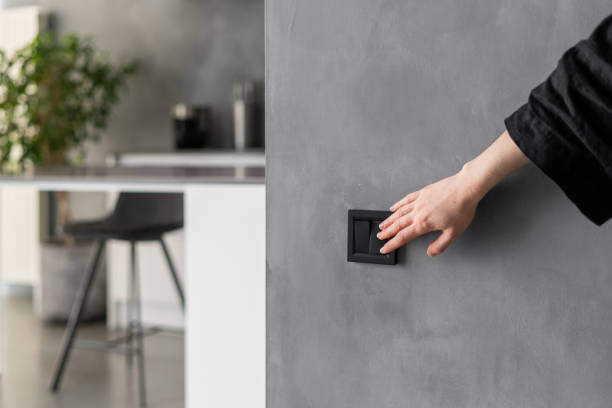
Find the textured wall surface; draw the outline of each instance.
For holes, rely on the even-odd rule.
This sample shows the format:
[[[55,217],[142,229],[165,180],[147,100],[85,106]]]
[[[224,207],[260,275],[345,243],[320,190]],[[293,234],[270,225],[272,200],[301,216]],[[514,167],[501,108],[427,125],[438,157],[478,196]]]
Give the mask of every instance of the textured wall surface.
[[[75,32],[92,35],[98,45],[114,58],[138,58],[142,65],[139,75],[131,80],[129,93],[116,109],[106,135],[101,142],[90,149],[90,160],[100,161],[106,151],[145,150],[170,150],[173,146],[169,115],[170,107],[178,102],[211,104],[216,114],[215,132],[218,140],[232,137],[231,109],[233,81],[243,79],[264,79],[264,0],[2,0],[3,7],[37,4],[48,8],[54,15],[53,24],[60,33]]]
[[[525,101],[531,88],[548,75],[565,49],[587,35],[612,8],[608,0],[438,0],[267,0],[266,14],[268,238],[268,408],[453,407],[608,407],[612,406],[612,230],[610,224],[598,228],[587,221],[551,181],[530,165],[497,187],[482,202],[473,225],[455,245],[437,259],[429,259],[424,251],[434,235],[416,240],[400,253],[400,263],[396,267],[346,263],[346,215],[349,208],[384,209],[404,194],[456,171],[503,131],[503,118]]]

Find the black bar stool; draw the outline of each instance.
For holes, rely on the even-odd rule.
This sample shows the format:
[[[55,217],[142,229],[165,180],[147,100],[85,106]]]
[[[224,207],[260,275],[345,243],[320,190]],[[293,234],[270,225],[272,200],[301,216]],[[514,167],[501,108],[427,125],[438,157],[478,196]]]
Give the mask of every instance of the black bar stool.
[[[140,407],[146,406],[146,397],[143,336],[141,317],[139,280],[136,262],[136,243],[140,241],[158,241],[168,263],[171,276],[178,293],[183,311],[185,302],[183,290],[163,237],[165,233],[182,228],[183,224],[183,194],[167,193],[120,193],[113,212],[104,219],[70,224],[65,227],[65,233],[79,239],[92,239],[98,242],[92,265],[83,277],[75,298],[63,339],[58,360],[55,367],[51,385],[52,392],[58,391],[72,348],[75,344],[75,337],[83,310],[107,240],[121,240],[130,242],[131,255],[130,276],[128,283],[128,303],[127,307],[128,321],[127,336],[106,344],[108,349],[115,348],[120,342],[128,344],[126,348],[129,358],[135,353],[138,360],[138,378]]]

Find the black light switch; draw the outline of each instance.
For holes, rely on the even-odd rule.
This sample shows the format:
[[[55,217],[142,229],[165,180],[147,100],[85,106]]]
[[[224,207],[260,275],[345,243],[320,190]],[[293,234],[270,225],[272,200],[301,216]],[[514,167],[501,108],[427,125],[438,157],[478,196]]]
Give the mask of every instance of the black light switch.
[[[380,230],[378,225],[392,213],[388,211],[354,210],[349,210],[348,215],[348,247],[347,260],[350,262],[358,262],[396,265],[396,252],[384,255],[379,252],[385,242],[378,239],[376,235]]]
[[[380,221],[370,222],[371,228],[369,243],[369,249],[368,253],[373,254],[380,254],[380,249],[384,246],[385,241],[379,240],[377,237],[378,232],[380,232],[380,228],[378,226],[380,223]]]
[[[356,220],[354,224],[354,248],[357,253],[368,253],[370,248],[371,224],[368,220]]]

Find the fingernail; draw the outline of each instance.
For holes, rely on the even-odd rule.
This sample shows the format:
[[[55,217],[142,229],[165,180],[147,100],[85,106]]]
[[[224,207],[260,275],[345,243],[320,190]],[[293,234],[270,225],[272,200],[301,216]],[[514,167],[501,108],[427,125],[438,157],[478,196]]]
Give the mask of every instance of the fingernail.
[[[380,253],[383,254],[385,254],[385,247],[384,247],[380,249]]]
[[[378,234],[377,232],[377,238],[381,239],[382,233],[383,232],[379,232]]]
[[[379,224],[379,228],[382,229],[384,227],[385,223],[383,222]]]

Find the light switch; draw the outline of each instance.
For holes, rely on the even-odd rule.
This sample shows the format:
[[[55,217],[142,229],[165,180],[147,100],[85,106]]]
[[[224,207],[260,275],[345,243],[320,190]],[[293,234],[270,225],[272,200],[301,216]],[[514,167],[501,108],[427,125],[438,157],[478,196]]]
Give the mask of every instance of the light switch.
[[[378,239],[376,235],[380,230],[378,225],[392,213],[388,211],[354,210],[349,210],[348,215],[347,260],[350,262],[357,262],[396,265],[396,251],[384,255],[379,252],[385,242]]]
[[[371,222],[367,220],[356,220],[354,224],[354,244],[355,252],[360,253],[369,253],[370,246],[371,232]]]
[[[385,241],[378,239],[377,234],[381,231],[379,227],[380,221],[375,221],[370,223],[371,228],[369,242],[369,248],[368,253],[373,254],[380,254],[380,249],[384,246]]]

